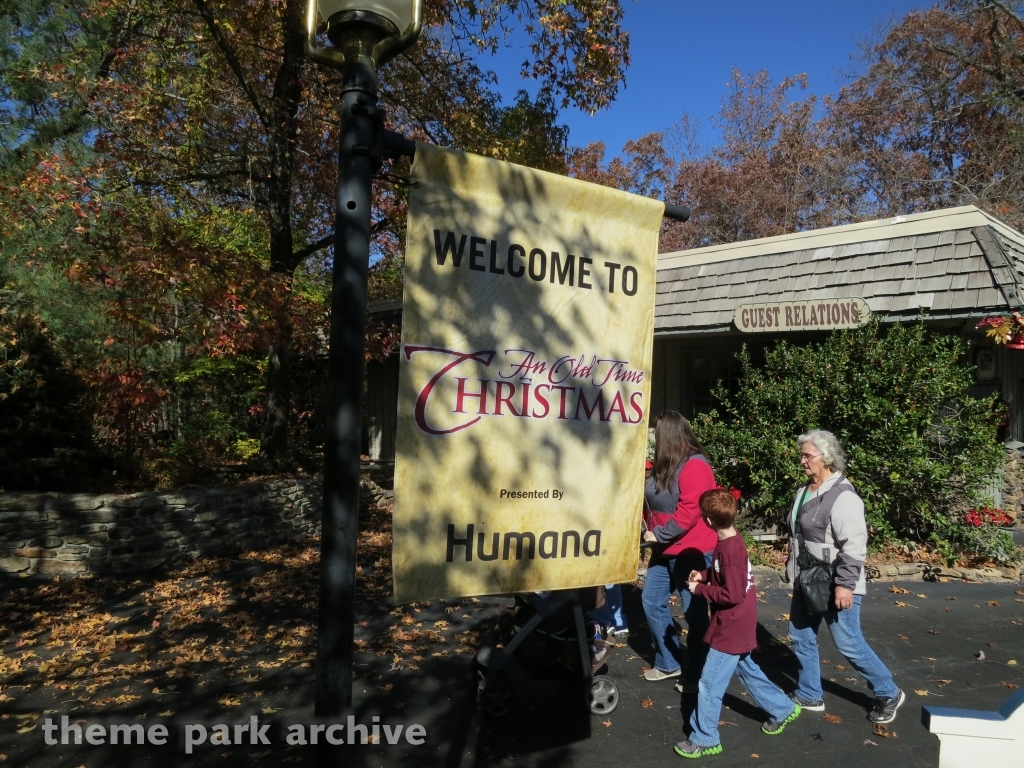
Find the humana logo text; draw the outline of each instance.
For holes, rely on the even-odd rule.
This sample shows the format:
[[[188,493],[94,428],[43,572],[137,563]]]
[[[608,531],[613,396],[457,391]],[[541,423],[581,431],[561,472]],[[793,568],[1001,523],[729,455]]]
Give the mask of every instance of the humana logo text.
[[[538,556],[542,559],[562,558],[586,556],[591,557],[600,555],[601,530],[591,530],[581,535],[578,531],[570,530],[561,532],[547,531],[538,535],[533,532],[491,532],[475,531],[475,524],[467,524],[464,537],[457,537],[455,524],[447,524],[446,562],[454,562],[457,547],[463,551],[466,563],[474,560],[474,549],[478,560],[487,561],[511,559],[513,554],[516,560],[531,560]]]

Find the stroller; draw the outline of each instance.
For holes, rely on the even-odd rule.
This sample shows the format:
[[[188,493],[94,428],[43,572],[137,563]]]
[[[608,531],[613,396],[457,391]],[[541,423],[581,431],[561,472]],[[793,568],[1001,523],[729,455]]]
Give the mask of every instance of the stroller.
[[[547,679],[565,679],[578,683],[588,708],[594,715],[606,715],[616,709],[620,695],[614,681],[604,675],[596,675],[605,665],[609,650],[601,626],[595,622],[585,622],[585,613],[604,604],[604,587],[597,587],[514,595],[514,606],[504,606],[497,626],[484,641],[473,660],[473,675],[477,685],[477,700],[482,710],[492,717],[507,715],[515,705],[515,691],[511,677],[518,672],[530,680]]]

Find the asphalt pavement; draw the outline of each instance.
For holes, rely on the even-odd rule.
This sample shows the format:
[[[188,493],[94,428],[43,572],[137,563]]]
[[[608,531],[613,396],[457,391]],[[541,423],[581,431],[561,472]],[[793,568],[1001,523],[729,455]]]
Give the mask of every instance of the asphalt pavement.
[[[585,711],[579,689],[564,684],[518,681],[514,711],[502,718],[488,718],[479,712],[470,673],[471,650],[450,640],[445,653],[424,652],[412,670],[396,652],[357,654],[354,719],[372,729],[375,717],[391,728],[423,725],[422,744],[410,744],[404,735],[391,745],[381,730],[378,744],[335,746],[324,744],[326,727],[317,745],[285,744],[289,727],[301,726],[305,734],[316,721],[312,713],[313,667],[282,668],[259,682],[271,712],[245,704],[226,713],[216,706],[217,680],[179,696],[173,717],[160,721],[158,707],[145,701],[123,716],[123,723],[167,724],[166,745],[45,745],[41,717],[26,731],[17,716],[42,705],[17,698],[5,703],[0,728],[0,766],[34,768],[121,766],[354,766],[441,766],[448,768],[495,766],[543,768],[689,764],[774,766],[818,768],[840,761],[844,767],[937,766],[939,743],[921,724],[922,705],[994,710],[1024,682],[1024,595],[1020,585],[895,581],[870,584],[861,615],[865,636],[908,697],[884,736],[865,719],[872,700],[866,685],[839,655],[825,630],[820,637],[826,713],[805,713],[777,737],[764,736],[759,729],[764,718],[734,678],[722,712],[723,754],[688,762],[671,752],[696,699],[673,691],[673,680],[649,683],[641,677],[651,658],[637,587],[625,587],[626,608],[632,631],[627,645],[613,649],[607,671],[622,695],[616,711],[602,718]],[[757,660],[768,675],[787,691],[793,689],[797,664],[788,645],[789,591],[784,587],[767,590],[760,598]],[[434,601],[415,609],[415,620],[426,627],[449,623],[453,632],[481,633],[495,622],[501,598],[474,601]],[[269,744],[250,745],[248,732],[241,732],[241,744],[198,744],[186,755],[185,727],[201,724],[212,733],[213,725],[251,723],[254,716]],[[368,641],[394,628],[398,612],[363,605],[356,639]],[[110,725],[122,721],[71,703],[42,713],[56,723],[70,711],[69,723]]]

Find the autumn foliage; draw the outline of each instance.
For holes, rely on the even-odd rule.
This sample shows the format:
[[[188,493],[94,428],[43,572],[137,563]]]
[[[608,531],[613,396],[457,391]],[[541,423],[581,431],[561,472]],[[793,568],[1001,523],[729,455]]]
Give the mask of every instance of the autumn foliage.
[[[311,65],[302,54],[304,1],[248,0],[244,2],[117,0],[0,0],[0,334],[0,414],[37,436],[1,459],[0,486],[51,489],[117,484],[150,486],[221,479],[240,473],[318,468],[330,285],[337,130],[335,73]],[[423,39],[381,72],[380,97],[390,128],[414,137],[691,206],[691,223],[665,223],[662,251],[755,238],[965,203],[977,204],[1015,226],[1024,226],[1023,3],[958,0],[907,15],[865,46],[859,63],[838,94],[809,96],[806,76],[734,72],[715,123],[717,142],[701,147],[695,119],[631,141],[608,161],[604,144],[573,148],[558,111],[569,106],[593,112],[610,104],[626,78],[630,55],[621,2],[606,0],[430,0]],[[401,298],[408,163],[386,164],[374,187],[370,300]],[[530,52],[521,69],[541,87],[504,102],[485,59],[511,35],[525,36]],[[400,329],[391,321],[370,323],[367,356],[383,359],[394,350]],[[59,423],[75,433],[59,440]]]

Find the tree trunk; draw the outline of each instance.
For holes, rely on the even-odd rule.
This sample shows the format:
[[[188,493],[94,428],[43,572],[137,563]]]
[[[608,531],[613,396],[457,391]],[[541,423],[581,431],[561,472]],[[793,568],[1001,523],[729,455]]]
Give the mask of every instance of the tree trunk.
[[[260,459],[271,464],[279,463],[287,454],[291,403],[291,362],[294,354],[292,329],[289,308],[293,274],[303,258],[294,252],[292,221],[292,188],[294,177],[294,151],[298,128],[297,113],[303,90],[301,75],[305,62],[301,8],[298,2],[290,2],[282,16],[284,46],[282,62],[275,79],[272,102],[272,128],[269,133],[270,177],[267,190],[269,201],[267,208],[270,231],[270,249],[271,271],[286,277],[287,297],[280,303],[276,323],[278,336],[270,346],[266,382],[265,418],[261,438]]]
[[[266,378],[265,417],[261,436],[260,451],[260,459],[270,463],[278,463],[287,454],[291,395],[291,360],[293,355],[290,323],[286,322],[280,326],[280,333],[277,339],[270,345]]]

